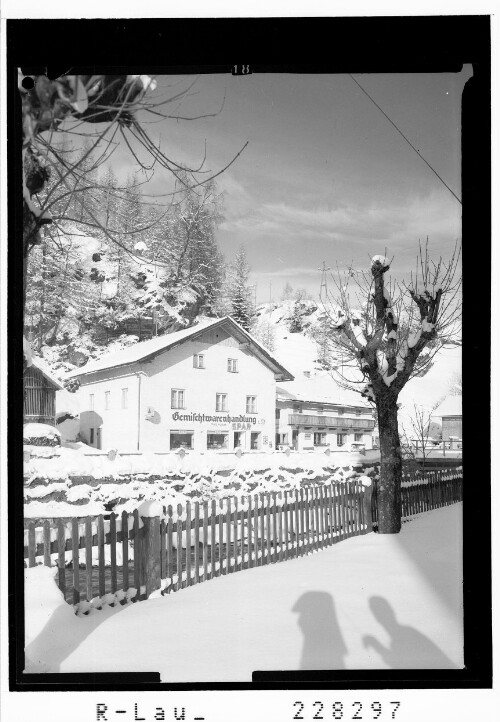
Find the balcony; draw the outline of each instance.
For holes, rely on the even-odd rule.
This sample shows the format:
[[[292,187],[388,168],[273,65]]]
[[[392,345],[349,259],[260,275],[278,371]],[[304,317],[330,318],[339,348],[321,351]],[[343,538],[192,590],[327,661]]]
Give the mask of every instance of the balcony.
[[[316,416],[303,414],[291,414],[288,418],[288,424],[291,426],[321,427],[344,428],[360,428],[372,430],[375,425],[375,421],[371,419],[340,417],[332,417],[320,415]]]

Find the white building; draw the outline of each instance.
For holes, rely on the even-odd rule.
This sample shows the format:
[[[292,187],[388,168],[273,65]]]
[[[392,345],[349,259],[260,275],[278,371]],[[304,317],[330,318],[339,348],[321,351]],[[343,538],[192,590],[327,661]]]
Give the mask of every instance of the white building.
[[[446,398],[433,412],[433,418],[441,418],[442,430],[442,437],[443,441],[448,441],[451,439],[458,440],[462,439],[462,395],[453,395]]]
[[[364,403],[360,395],[341,388],[326,374],[309,378],[305,377],[288,383],[280,383],[277,387],[276,420],[276,445],[287,445],[300,451],[312,449],[324,450],[328,448],[332,451],[349,450],[352,443],[363,444],[366,449],[373,449],[373,432],[375,424],[371,407]]]
[[[128,450],[167,451],[182,447],[199,451],[210,449],[274,449],[276,381],[289,381],[294,377],[244,330],[229,317],[202,322],[195,326],[138,343],[86,365],[68,375],[80,379],[80,435],[85,442],[97,448]]]

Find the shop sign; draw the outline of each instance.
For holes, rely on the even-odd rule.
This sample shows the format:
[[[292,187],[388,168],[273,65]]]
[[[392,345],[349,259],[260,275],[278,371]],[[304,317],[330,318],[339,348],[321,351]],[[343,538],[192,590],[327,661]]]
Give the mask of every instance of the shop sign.
[[[225,424],[232,424],[232,428],[243,429],[243,428],[248,429],[255,425],[265,423],[265,419],[258,419],[254,416],[241,415],[237,416],[223,415],[210,415],[199,413],[180,413],[176,411],[172,416],[173,421],[185,421],[202,423],[207,422],[212,424],[216,423]]]

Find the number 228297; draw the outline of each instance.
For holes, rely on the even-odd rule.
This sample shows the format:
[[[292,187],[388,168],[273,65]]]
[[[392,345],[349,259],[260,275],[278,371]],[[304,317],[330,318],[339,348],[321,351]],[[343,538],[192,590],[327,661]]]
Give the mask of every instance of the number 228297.
[[[379,720],[392,720],[396,719],[396,713],[399,708],[401,703],[397,701],[382,704],[381,702],[375,701],[370,703],[354,702],[350,705],[337,701],[330,703],[324,703],[320,701],[313,702],[311,707],[308,711],[306,704],[300,701],[295,701],[293,705],[295,713],[292,719],[297,720]]]

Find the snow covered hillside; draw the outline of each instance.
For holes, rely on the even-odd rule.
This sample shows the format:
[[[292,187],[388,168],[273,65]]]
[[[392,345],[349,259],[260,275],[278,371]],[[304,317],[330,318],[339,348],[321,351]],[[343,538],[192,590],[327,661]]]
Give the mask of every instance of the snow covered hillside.
[[[323,312],[319,302],[309,300],[301,301],[301,314],[296,314],[296,304],[293,300],[258,305],[257,316],[253,333],[266,345],[266,340],[279,361],[286,362],[288,368],[296,377],[301,376],[305,373],[315,373],[323,368],[319,360],[319,353],[317,345],[311,334],[318,327]]]
[[[132,247],[130,256],[125,259],[101,239],[84,233],[72,224],[66,224],[64,232],[59,234],[59,255],[52,259],[50,246],[43,257],[34,252],[30,258],[30,284],[28,294],[26,318],[27,332],[40,355],[46,360],[53,370],[62,374],[79,366],[88,359],[96,359],[106,353],[138,341],[137,335],[130,333],[115,334],[114,329],[142,315],[145,324],[160,304],[164,315],[168,312],[171,324],[177,323],[181,327],[190,323],[184,314],[187,305],[196,301],[189,289],[176,289],[169,302],[165,299],[165,288],[161,285],[166,275],[164,265],[157,266]],[[111,334],[110,340],[102,335],[107,328]],[[49,286],[47,277],[53,280]]]
[[[325,367],[324,356],[321,345],[321,329],[324,310],[320,301],[307,299],[300,302],[300,309],[298,314],[293,300],[261,304],[257,309],[257,319],[253,333],[265,345],[267,343],[274,356],[292,372],[297,380],[307,378],[315,380],[318,385],[323,384],[328,396],[334,394],[341,403],[367,403],[357,392],[342,391]],[[402,391],[399,398],[402,405],[400,416],[405,417],[412,411],[414,403],[430,408],[443,398],[453,379],[461,373],[461,347],[443,348],[436,357],[430,370],[425,376],[412,379]],[[301,331],[290,331],[299,327]]]

